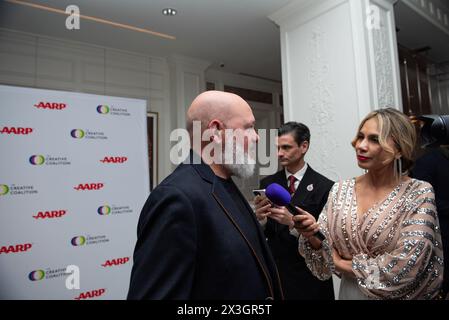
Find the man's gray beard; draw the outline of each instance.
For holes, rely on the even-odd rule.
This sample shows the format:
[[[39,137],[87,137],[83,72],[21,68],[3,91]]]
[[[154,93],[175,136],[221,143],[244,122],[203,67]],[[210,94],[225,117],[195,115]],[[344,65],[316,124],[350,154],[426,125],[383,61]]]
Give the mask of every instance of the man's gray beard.
[[[255,172],[256,163],[252,164],[247,163],[250,158],[247,152],[243,152],[243,147],[237,144],[235,148],[239,150],[233,152],[235,161],[237,163],[229,164],[224,163],[223,166],[227,169],[231,176],[235,176],[239,178],[246,179],[252,177]],[[243,154],[243,159],[237,159],[237,157],[242,156]]]
[[[231,174],[231,176],[236,176],[240,178],[245,179],[249,178],[253,176],[255,171],[255,164],[225,164],[224,166]]]

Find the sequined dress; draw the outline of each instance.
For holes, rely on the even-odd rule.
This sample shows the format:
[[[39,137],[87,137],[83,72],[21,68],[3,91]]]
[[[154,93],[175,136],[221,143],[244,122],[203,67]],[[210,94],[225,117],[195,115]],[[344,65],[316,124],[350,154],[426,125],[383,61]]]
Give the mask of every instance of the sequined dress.
[[[335,269],[332,258],[331,248],[335,248],[342,258],[352,260],[352,268],[356,278],[352,279],[344,278],[340,288],[340,297],[346,298],[393,299],[432,299],[436,297],[442,285],[443,273],[443,258],[441,238],[435,204],[433,188],[429,183],[414,179],[402,182],[382,201],[376,204],[363,214],[358,214],[355,187],[355,178],[335,183],[329,195],[328,201],[319,218],[320,229],[326,236],[321,249],[315,251],[307,240],[301,236],[299,240],[299,250],[313,274],[320,279],[325,280],[330,278]]]

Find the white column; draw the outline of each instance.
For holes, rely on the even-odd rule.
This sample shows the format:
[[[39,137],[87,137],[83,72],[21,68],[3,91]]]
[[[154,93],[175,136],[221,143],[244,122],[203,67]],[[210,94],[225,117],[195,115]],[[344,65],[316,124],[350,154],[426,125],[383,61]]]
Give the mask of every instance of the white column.
[[[377,108],[391,106],[402,110],[398,60],[393,7],[394,0],[295,0],[273,14],[269,17],[280,26],[281,40],[285,121],[299,121],[308,125],[311,131],[311,148],[307,156],[307,161],[320,172],[334,180],[345,179],[362,173],[356,164],[355,154],[350,142],[355,135],[359,122],[368,112]]]
[[[172,118],[172,123],[175,128],[185,128],[187,110],[193,100],[197,95],[205,90],[205,70],[210,66],[210,62],[173,54],[168,60],[170,72],[170,76],[171,90],[170,94]]]

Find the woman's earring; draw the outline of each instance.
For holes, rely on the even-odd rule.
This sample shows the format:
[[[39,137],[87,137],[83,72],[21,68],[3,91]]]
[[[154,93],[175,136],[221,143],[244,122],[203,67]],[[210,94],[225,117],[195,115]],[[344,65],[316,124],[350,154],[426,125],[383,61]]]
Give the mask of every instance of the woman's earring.
[[[394,174],[397,180],[400,181],[402,176],[402,161],[400,156],[399,158],[395,158],[394,163]]]

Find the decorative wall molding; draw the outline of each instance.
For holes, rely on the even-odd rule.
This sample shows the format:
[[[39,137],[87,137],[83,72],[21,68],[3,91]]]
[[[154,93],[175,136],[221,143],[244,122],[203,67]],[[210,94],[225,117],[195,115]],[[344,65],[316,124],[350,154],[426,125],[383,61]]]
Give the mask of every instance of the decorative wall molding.
[[[272,14],[268,16],[268,17],[283,28],[292,29],[290,28],[295,28],[304,23],[321,15],[326,12],[331,10],[340,5],[348,1],[349,0],[296,0],[288,3],[288,4]]]
[[[442,5],[436,0],[402,0],[403,3],[407,5],[429,21],[449,35],[449,9]]]
[[[380,29],[376,30],[372,30],[373,34],[373,42],[375,71],[377,88],[377,98],[378,108],[391,107],[396,106],[395,102],[393,88],[394,90],[393,77],[392,50],[391,46],[389,44],[389,31],[386,26],[386,17],[380,20]],[[385,16],[387,15],[383,12],[381,16]]]
[[[178,54],[174,54],[169,57],[169,62],[175,64],[182,65],[184,69],[197,71],[198,70],[205,71],[211,64],[211,62],[204,60],[194,58],[181,55]]]
[[[185,128],[186,120],[186,112],[192,101],[197,95],[205,90],[205,69],[210,66],[211,62],[175,54],[168,57],[168,63],[170,71],[170,80],[171,86],[170,90],[171,98],[171,108],[172,112],[171,117],[176,128]]]
[[[36,86],[36,67],[37,63],[36,59],[37,41],[38,37],[25,34],[15,34],[8,31],[0,29],[0,83],[7,83],[24,86]]]
[[[379,11],[379,27],[370,29],[365,27],[368,41],[368,52],[371,80],[370,78],[371,92],[371,110],[379,108],[391,107],[402,110],[402,98],[400,92],[399,63],[398,57],[393,4],[397,1],[395,0],[370,0],[367,4],[376,6]]]
[[[310,55],[308,60],[309,68],[307,73],[309,89],[312,93],[312,98],[310,103],[306,108],[311,116],[312,123],[307,124],[313,128],[313,136],[320,137],[314,143],[313,147],[315,151],[311,157],[314,164],[325,170],[327,174],[336,177],[340,177],[337,167],[333,158],[341,145],[328,124],[335,123],[335,115],[336,111],[334,91],[336,86],[332,81],[329,76],[331,65],[323,53],[327,50],[326,43],[328,43],[327,36],[320,26],[316,26],[310,35],[308,43],[308,51]]]
[[[270,93],[273,95],[273,108],[280,108],[278,95],[282,94],[282,85],[281,83],[269,81],[244,75],[235,74],[215,69],[209,68],[206,72],[206,80],[214,84],[214,89],[224,91],[224,85],[229,86]]]

